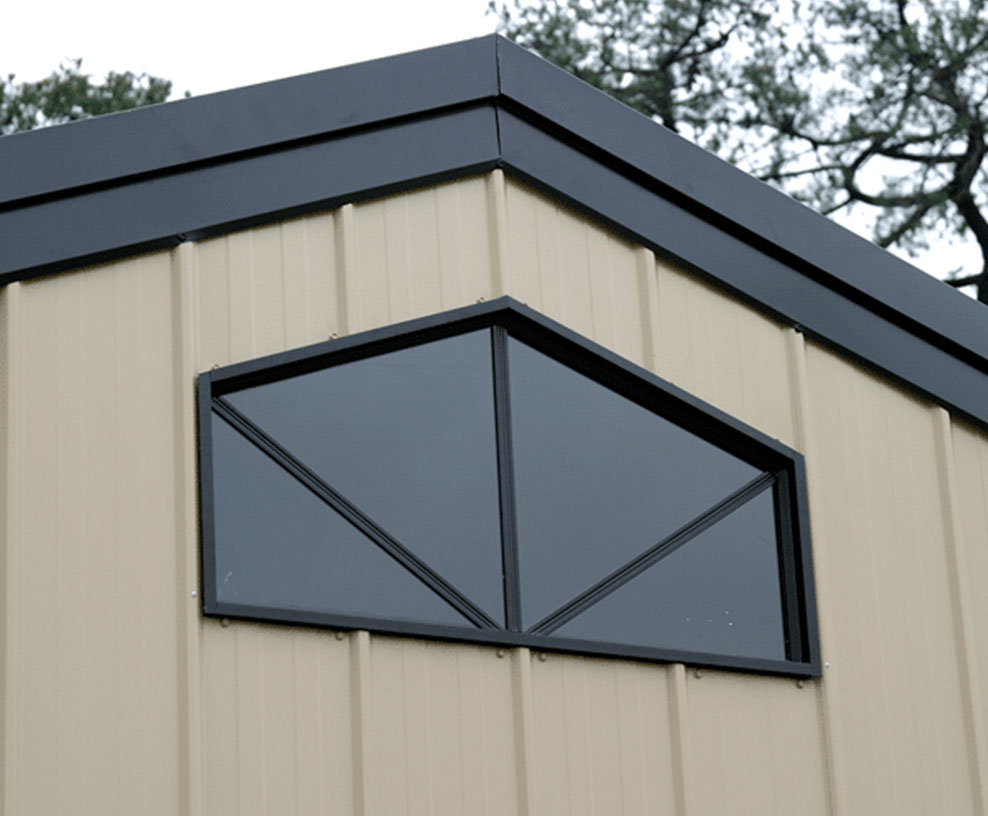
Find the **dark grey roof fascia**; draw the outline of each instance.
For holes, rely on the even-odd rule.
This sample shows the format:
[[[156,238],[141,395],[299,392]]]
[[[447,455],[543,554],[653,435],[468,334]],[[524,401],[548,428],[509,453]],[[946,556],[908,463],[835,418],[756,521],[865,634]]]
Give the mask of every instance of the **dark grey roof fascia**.
[[[497,93],[496,41],[490,36],[445,46],[82,121],[1,138],[0,147],[0,209],[12,203],[163,172],[277,148],[302,141],[328,138],[350,130],[493,98]]]
[[[988,426],[988,311],[981,305],[734,168],[523,49],[494,36],[0,139],[0,283],[18,280],[481,171],[498,166],[685,265],[786,322],[978,422]]]
[[[336,206],[360,197],[368,197],[493,168],[498,161],[495,116],[492,106],[448,110],[425,118],[401,119],[390,125],[269,151],[240,155],[233,161],[201,164],[162,174],[132,177],[125,183],[89,188],[85,193],[37,199],[30,205],[0,213],[0,283],[21,279],[203,238],[260,223]]]

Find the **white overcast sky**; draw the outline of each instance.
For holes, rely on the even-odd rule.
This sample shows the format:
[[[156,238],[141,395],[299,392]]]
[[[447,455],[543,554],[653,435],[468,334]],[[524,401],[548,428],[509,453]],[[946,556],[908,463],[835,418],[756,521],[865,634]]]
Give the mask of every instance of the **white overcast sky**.
[[[143,72],[173,80],[175,95],[207,93],[423,48],[491,33],[495,26],[494,16],[486,16],[487,0],[272,0],[260,2],[217,0],[166,0],[160,3],[137,0],[0,0],[0,19],[5,34],[0,50],[0,74],[14,73],[19,80],[37,80],[47,75],[64,59],[81,57],[86,71],[100,77],[110,70]]]
[[[0,50],[0,75],[15,74],[19,81],[42,79],[67,58],[83,58],[83,69],[99,78],[109,71],[147,73],[172,80],[175,99],[187,92],[199,95],[423,48],[492,33],[495,27],[495,17],[486,13],[488,0],[269,0],[263,3],[222,0],[169,0],[155,3],[138,0],[0,0],[0,17],[5,35]],[[979,253],[971,241],[965,246],[939,246],[914,263],[941,276],[951,269],[965,266],[967,271],[979,271]],[[865,231],[860,218],[846,225]]]

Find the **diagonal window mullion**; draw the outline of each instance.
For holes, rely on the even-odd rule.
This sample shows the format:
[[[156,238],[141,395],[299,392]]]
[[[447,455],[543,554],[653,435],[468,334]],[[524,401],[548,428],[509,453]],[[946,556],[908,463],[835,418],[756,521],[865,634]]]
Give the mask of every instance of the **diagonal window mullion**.
[[[488,629],[502,628],[427,564],[405,547],[371,519],[258,427],[222,397],[212,399],[213,410],[232,427],[303,485],[363,533],[374,543],[402,565],[478,627]]]
[[[776,474],[766,471],[737,490],[580,594],[535,624],[527,631],[539,634],[551,633],[667,556],[761,493],[776,481]]]

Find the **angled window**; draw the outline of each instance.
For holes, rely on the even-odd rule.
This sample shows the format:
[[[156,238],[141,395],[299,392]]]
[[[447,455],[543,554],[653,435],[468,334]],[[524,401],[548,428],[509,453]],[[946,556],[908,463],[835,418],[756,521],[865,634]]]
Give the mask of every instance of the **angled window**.
[[[809,675],[819,673],[801,456],[508,298],[503,300],[205,373],[198,378],[204,599],[205,613],[475,641]]]

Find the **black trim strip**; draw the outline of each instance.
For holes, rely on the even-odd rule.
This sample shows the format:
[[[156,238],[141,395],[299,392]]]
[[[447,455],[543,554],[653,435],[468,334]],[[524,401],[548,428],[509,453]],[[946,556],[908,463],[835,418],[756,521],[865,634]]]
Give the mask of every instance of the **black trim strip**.
[[[495,622],[427,564],[410,551],[302,463],[221,397],[212,399],[212,410],[238,432],[344,518],[474,624],[480,628],[500,629]]]
[[[407,121],[364,132],[147,179],[82,194],[58,198],[0,213],[0,284],[154,248],[163,248],[360,199],[494,168],[498,155],[493,108],[485,105]]]
[[[217,585],[216,574],[216,560],[214,547],[215,537],[215,510],[212,459],[213,446],[211,420],[212,382],[210,371],[198,374],[196,385],[196,405],[198,477],[198,487],[199,505],[198,509],[200,541],[202,549],[201,585],[204,607],[214,603]]]
[[[763,473],[633,559],[530,627],[527,631],[537,634],[549,634],[630,581],[675,551],[762,492],[772,484],[776,477],[774,473]],[[797,609],[797,621],[801,615]]]
[[[509,296],[419,318],[233,364],[208,373],[214,397],[332,365],[496,325],[505,326],[510,336],[536,347],[541,352],[672,421],[688,425],[698,435],[733,452],[763,470],[774,470],[787,465],[800,455],[772,437],[745,424],[730,415]],[[642,381],[662,397],[658,399],[643,398]]]
[[[522,628],[519,558],[518,551],[512,432],[510,408],[510,391],[507,331],[501,326],[494,325],[491,329],[495,415],[502,549],[506,626],[510,630],[519,632]]]
[[[793,567],[801,579],[796,590],[798,603],[803,611],[802,655],[790,654],[793,659],[803,659],[817,676],[821,673],[821,658],[818,631],[818,617],[812,557],[805,461],[802,455],[794,453],[789,472],[792,479],[788,512],[793,524],[791,528],[798,538],[797,545],[792,551]]]
[[[808,641],[804,617],[800,612],[802,603],[799,591],[798,549],[795,538],[796,528],[793,517],[794,496],[792,495],[789,474],[784,469],[778,475],[774,488],[774,505],[780,585],[783,589],[782,596],[782,615],[786,644],[786,653],[791,659],[808,660],[806,645]]]
[[[596,657],[609,656],[637,659],[666,663],[682,663],[694,666],[801,677],[820,677],[819,666],[779,660],[635,646],[629,644],[609,643],[501,630],[467,629],[408,621],[342,615],[333,613],[305,612],[296,609],[252,606],[222,602],[211,605],[204,611],[210,615],[272,623],[284,623],[342,630],[368,630],[388,634],[449,641],[487,644],[495,646],[523,646],[547,652],[582,654]]]

